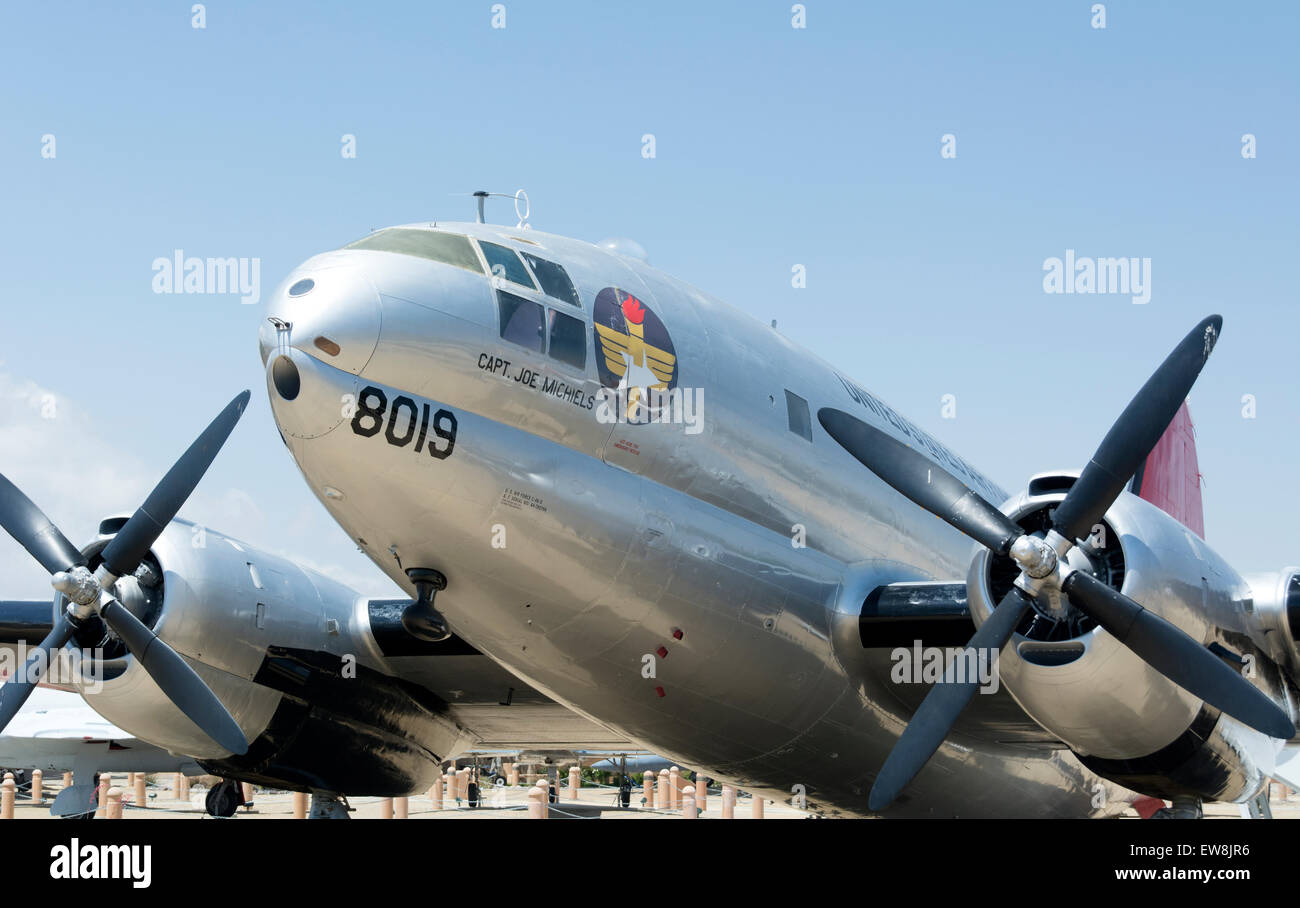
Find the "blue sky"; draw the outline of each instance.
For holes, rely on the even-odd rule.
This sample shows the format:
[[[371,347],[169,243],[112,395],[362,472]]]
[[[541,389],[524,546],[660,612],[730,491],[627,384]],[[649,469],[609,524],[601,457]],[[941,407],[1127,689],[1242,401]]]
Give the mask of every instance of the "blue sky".
[[[375,593],[392,591],[315,503],[274,434],[254,339],[262,311],[231,296],[153,294],[151,262],[180,248],[190,255],[259,257],[264,294],[299,261],[389,223],[472,217],[471,190],[529,191],[536,228],[595,241],[614,234],[638,239],[656,265],[768,321],[894,405],[1009,489],[1041,469],[1081,465],[1146,375],[1202,315],[1223,313],[1225,334],[1191,400],[1204,476],[1208,540],[1244,572],[1300,563],[1296,348],[1300,114],[1300,7],[1290,3],[1106,3],[1106,29],[1091,28],[1090,2],[876,4],[807,2],[807,28],[792,29],[790,2],[607,4],[506,0],[506,28],[492,29],[492,2],[206,4],[206,28],[191,27],[191,3],[11,4],[0,9],[0,417],[7,422],[0,469],[29,491],[74,538],[85,539],[104,510],[130,509],[209,418],[239,389],[252,387],[255,403],[184,515],[310,562]],[[1151,258],[1151,302],[1134,306],[1126,295],[1046,295],[1042,262],[1069,249],[1081,256]],[[46,579],[7,541],[0,550],[9,595],[44,595]],[[940,418],[942,395],[956,394],[957,418]],[[806,265],[807,288],[791,288],[791,265]],[[940,157],[942,135],[955,135],[957,158]],[[1244,133],[1256,135],[1257,158],[1241,157]],[[340,156],[342,135],[356,136],[356,158]],[[1257,418],[1242,419],[1244,394],[1255,395]],[[655,135],[656,157],[642,158],[641,136]],[[57,400],[56,418],[40,418],[46,394]],[[55,136],[56,157],[41,157],[44,135]]]

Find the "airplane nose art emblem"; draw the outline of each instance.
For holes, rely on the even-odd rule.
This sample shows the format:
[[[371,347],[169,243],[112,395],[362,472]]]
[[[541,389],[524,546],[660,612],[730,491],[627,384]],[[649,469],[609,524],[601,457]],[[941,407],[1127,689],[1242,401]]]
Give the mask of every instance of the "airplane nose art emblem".
[[[677,386],[677,360],[674,347],[667,331],[659,317],[635,296],[617,288],[609,287],[600,291],[596,298],[593,311],[595,339],[601,353],[597,358],[597,367],[602,386],[617,391],[627,391],[629,408],[634,409],[637,401],[648,396],[649,389],[669,390]]]

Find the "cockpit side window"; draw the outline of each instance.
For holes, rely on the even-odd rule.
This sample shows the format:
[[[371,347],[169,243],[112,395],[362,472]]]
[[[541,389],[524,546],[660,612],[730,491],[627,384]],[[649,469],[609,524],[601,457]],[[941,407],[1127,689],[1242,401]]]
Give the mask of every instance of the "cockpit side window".
[[[787,403],[789,431],[802,437],[808,441],[812,441],[811,421],[809,407],[805,399],[793,393],[787,389],[785,393]]]
[[[531,268],[544,293],[548,296],[581,308],[580,299],[565,269],[559,264],[542,259],[522,250],[520,253]]]
[[[500,320],[500,335],[503,339],[539,353],[544,351],[545,344],[544,307],[536,302],[498,290],[497,292]]]
[[[583,320],[565,314],[554,309],[548,309],[549,329],[549,353],[552,358],[581,370],[585,370],[587,327]]]
[[[479,244],[487,261],[491,273],[521,286],[531,289],[537,288],[516,252],[508,247],[480,240]]]
[[[349,244],[343,248],[390,252],[410,255],[463,268],[482,275],[483,269],[467,236],[438,231],[406,228],[386,228]]]

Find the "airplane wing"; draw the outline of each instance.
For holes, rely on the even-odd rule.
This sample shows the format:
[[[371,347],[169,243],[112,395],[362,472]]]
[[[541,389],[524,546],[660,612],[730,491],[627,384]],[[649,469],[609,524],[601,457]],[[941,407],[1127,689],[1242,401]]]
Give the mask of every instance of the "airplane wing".
[[[81,771],[86,768],[96,771],[136,771],[151,772],[184,771],[195,776],[203,771],[189,758],[176,756],[132,736],[101,717],[76,693],[39,687],[0,737],[0,765],[12,769],[39,769],[43,772]]]
[[[403,628],[400,615],[410,600],[372,600],[369,612],[370,629],[385,659],[387,672],[404,682],[421,687],[443,704],[442,711],[464,732],[457,749],[442,758],[483,751],[637,751],[644,747],[558,704],[458,638],[431,644],[414,638]],[[190,756],[173,754],[147,740],[136,738],[99,716],[75,691],[62,691],[41,686],[0,736],[0,766],[75,773],[79,781],[98,771],[184,772],[194,776],[208,771]],[[0,670],[19,665],[17,648],[21,641],[44,638],[51,624],[51,603],[0,601]],[[261,682],[293,698],[303,695],[292,672],[286,673],[267,672]],[[346,740],[349,733],[341,726],[336,730]]]
[[[1300,746],[1289,744],[1282,747],[1277,756],[1272,777],[1279,780],[1294,789],[1300,789]]]
[[[402,679],[423,687],[445,702],[450,716],[468,732],[473,741],[469,750],[642,750],[644,746],[558,704],[455,636],[437,643],[416,640],[401,628],[400,615],[408,600],[371,600],[371,629],[390,668]]]

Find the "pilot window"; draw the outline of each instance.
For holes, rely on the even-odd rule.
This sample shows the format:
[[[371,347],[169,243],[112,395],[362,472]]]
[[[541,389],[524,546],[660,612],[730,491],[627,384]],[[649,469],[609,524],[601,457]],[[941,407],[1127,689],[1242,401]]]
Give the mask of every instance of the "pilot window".
[[[802,398],[786,389],[785,393],[787,404],[789,430],[811,442],[812,438],[810,414],[807,402]]]
[[[535,285],[516,252],[508,247],[480,240],[479,244],[488,263],[491,273],[519,285],[530,288],[535,290]]]
[[[414,256],[463,268],[481,274],[483,270],[468,238],[462,235],[429,230],[402,228],[386,228],[345,246],[346,249],[359,249],[390,252]]]
[[[549,321],[549,351],[552,358],[573,366],[580,370],[585,369],[586,340],[586,324],[583,320],[572,317],[552,309],[548,311]]]
[[[521,252],[522,257],[527,261],[542,289],[546,295],[581,308],[580,299],[565,269],[561,265],[537,257],[527,252]]]
[[[545,342],[543,308],[540,304],[502,291],[497,291],[500,319],[500,336],[506,340],[537,352],[543,352]]]

